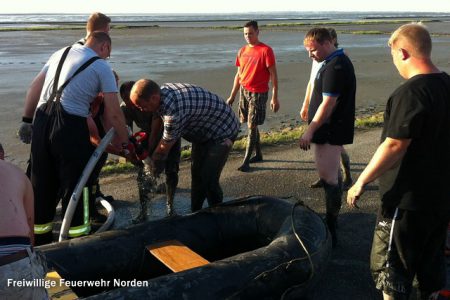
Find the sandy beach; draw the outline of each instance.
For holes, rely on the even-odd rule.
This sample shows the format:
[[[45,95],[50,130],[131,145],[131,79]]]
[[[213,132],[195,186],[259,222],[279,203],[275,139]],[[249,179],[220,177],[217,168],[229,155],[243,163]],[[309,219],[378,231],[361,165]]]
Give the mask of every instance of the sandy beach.
[[[218,94],[226,99],[229,94],[236,69],[234,63],[236,52],[245,43],[240,30],[190,27],[143,27],[145,28],[112,29],[113,49],[110,61],[112,66],[119,74],[121,81],[134,80],[144,77],[151,78],[160,83],[169,82],[187,82],[200,85]],[[2,66],[0,95],[2,108],[0,112],[0,140],[4,145],[7,155],[7,160],[24,167],[29,151],[29,146],[23,144],[16,138],[16,132],[20,124],[24,100],[29,84],[55,50],[70,44],[84,36],[84,30],[59,30],[57,31],[34,31],[0,32],[0,65]],[[394,68],[387,45],[388,33],[393,31],[399,24],[382,24],[365,25],[333,25],[338,32],[340,45],[344,48],[354,63],[357,80],[357,107],[359,115],[374,112],[382,111],[389,94],[403,81]],[[302,41],[305,33],[311,26],[267,28],[261,29],[260,40],[272,46],[277,57],[281,110],[276,114],[269,112],[262,131],[270,131],[301,123],[298,114],[309,76],[311,61],[303,48]],[[450,72],[450,63],[448,53],[450,46],[450,38],[447,33],[448,22],[434,22],[427,25],[432,33],[441,33],[445,35],[433,37],[433,60],[443,71]],[[371,30],[385,32],[387,34],[351,34],[357,30]]]

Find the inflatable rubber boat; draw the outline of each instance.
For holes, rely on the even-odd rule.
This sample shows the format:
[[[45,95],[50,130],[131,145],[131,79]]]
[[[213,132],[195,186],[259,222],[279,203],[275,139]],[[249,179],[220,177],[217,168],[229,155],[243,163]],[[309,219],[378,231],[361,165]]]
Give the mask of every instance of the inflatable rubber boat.
[[[331,243],[327,228],[320,216],[300,203],[294,204],[286,200],[261,196],[253,196],[231,201],[187,215],[152,221],[124,229],[111,231],[39,247],[46,257],[49,268],[56,270],[65,283],[69,283],[77,296],[92,299],[298,299],[312,289],[326,266],[331,253]],[[173,269],[174,253],[184,249],[201,261],[179,271]],[[191,256],[182,256],[177,263],[190,265]],[[173,250],[171,254],[163,251],[169,249]]]

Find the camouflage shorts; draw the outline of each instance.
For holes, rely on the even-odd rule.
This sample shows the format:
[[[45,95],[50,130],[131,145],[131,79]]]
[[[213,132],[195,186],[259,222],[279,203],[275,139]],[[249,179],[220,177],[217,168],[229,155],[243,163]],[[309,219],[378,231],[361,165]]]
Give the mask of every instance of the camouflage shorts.
[[[239,110],[240,123],[244,123],[248,122],[250,126],[251,125],[261,125],[264,123],[266,114],[266,106],[268,98],[268,92],[263,93],[259,93],[251,92],[241,87],[240,93]]]
[[[410,293],[415,280],[422,296],[429,295],[445,286],[446,268],[443,245],[447,235],[448,219],[448,211],[438,212],[412,211],[383,205],[379,210],[373,239],[371,255],[371,272],[377,288],[396,299],[408,299]],[[429,299],[425,297],[420,299]]]

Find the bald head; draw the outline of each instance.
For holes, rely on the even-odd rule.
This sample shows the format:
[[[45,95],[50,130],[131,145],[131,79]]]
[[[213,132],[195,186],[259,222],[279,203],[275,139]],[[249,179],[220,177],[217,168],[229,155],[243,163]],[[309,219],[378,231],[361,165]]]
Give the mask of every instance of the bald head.
[[[154,112],[159,108],[160,100],[160,89],[159,85],[155,82],[149,79],[139,79],[133,86],[130,93],[130,100],[136,107],[142,111]]]
[[[151,97],[152,95],[160,92],[160,88],[158,84],[155,82],[149,79],[139,79],[133,86],[131,92],[131,94],[135,94],[137,98],[147,99]]]
[[[432,45],[431,37],[426,27],[421,23],[409,23],[411,24],[406,24],[398,28],[391,36],[389,40],[389,47],[402,48],[408,51],[410,55],[416,58],[423,59],[427,59],[431,57]]]

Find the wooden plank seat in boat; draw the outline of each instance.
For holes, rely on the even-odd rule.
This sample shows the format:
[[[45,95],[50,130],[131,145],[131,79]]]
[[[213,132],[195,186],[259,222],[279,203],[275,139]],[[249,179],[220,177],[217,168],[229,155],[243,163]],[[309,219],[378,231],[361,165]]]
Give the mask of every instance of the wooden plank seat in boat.
[[[177,240],[170,240],[166,241],[150,245],[147,246],[148,251],[166,266],[174,272],[178,272],[198,267],[205,265],[210,262],[201,256],[179,241]]]
[[[47,291],[48,293],[49,299],[55,300],[57,299],[66,300],[70,300],[79,299],[79,297],[74,293],[70,287],[65,285],[61,283],[61,277],[57,271],[51,271],[46,274],[45,280],[55,282]]]

